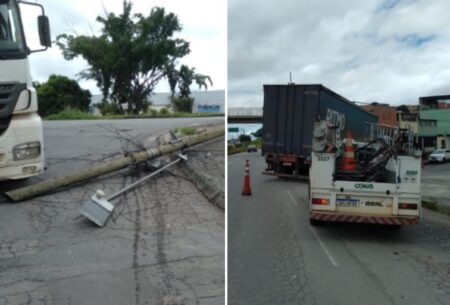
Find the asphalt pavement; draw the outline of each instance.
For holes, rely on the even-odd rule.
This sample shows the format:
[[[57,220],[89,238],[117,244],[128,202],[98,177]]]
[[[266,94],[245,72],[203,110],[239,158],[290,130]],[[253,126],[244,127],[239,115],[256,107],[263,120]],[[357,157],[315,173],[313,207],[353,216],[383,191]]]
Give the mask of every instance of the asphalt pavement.
[[[190,179],[176,167],[169,170],[114,202],[117,206],[112,217],[104,228],[99,228],[80,215],[79,208],[98,189],[103,189],[108,195],[140,178],[145,172],[126,169],[50,194],[19,203],[11,204],[3,197],[0,203],[0,304],[40,304],[44,305],[85,304],[106,304],[110,305],[149,304],[175,305],[180,304],[224,304],[224,240],[225,228],[223,211],[211,203],[196,188]],[[25,181],[2,183],[1,188],[5,190],[56,175],[67,174],[74,170],[115,157],[124,153],[152,146],[159,135],[174,127],[223,123],[223,118],[123,120],[103,121],[61,121],[44,123],[47,169],[44,175]],[[224,137],[193,147],[188,153],[191,162],[198,167],[202,164],[224,184]]]
[[[447,176],[448,178],[450,171],[450,162],[445,162],[447,163],[426,163],[423,169],[422,170],[422,177],[425,178],[437,176],[443,177],[441,176]]]
[[[433,164],[427,163],[422,170],[422,178],[421,185],[422,195],[422,199],[428,202],[436,204],[436,206],[440,212],[450,214],[450,162],[439,164]]]
[[[450,304],[450,218],[424,209],[424,216],[419,225],[404,227],[398,231],[383,226],[339,223],[329,223],[314,227],[309,224],[308,213],[307,184],[298,181],[282,179],[260,174],[266,166],[260,152],[231,155],[228,160],[228,304],[325,304],[378,304],[418,304]],[[250,160],[252,196],[241,196],[245,159]]]

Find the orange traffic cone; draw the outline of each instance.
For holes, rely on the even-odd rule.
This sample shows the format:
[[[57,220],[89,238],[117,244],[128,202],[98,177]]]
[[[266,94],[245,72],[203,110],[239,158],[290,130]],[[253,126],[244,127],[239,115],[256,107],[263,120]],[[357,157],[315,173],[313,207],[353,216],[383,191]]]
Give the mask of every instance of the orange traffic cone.
[[[242,195],[247,196],[251,195],[250,178],[250,173],[249,160],[246,160],[245,170],[244,181],[242,192]]]
[[[352,140],[352,135],[350,131],[347,132],[347,137],[345,145],[344,152],[341,162],[341,170],[346,171],[356,171],[357,167],[355,156],[353,149]]]

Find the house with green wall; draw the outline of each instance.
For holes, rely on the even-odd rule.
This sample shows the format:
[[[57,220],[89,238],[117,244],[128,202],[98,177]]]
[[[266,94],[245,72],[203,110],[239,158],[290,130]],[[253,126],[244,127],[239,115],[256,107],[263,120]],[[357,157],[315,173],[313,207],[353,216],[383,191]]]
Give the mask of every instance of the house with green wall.
[[[445,148],[446,149],[450,149],[450,95],[439,96],[421,97],[419,100],[419,133],[422,149],[425,152],[429,152],[435,149]]]

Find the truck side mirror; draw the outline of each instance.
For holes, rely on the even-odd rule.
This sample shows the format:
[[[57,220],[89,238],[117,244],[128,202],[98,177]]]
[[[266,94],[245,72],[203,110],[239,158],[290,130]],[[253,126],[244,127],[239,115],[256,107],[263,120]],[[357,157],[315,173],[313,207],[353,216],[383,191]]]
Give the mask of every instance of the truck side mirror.
[[[39,17],[38,15],[38,28],[39,32],[40,44],[45,47],[51,47],[51,39],[49,21],[48,17],[44,15],[40,15]]]

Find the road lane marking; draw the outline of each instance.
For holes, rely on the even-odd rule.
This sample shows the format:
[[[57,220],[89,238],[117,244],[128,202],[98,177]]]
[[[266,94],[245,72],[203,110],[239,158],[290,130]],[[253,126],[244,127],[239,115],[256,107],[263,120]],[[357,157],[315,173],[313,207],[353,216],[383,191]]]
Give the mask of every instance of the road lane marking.
[[[287,190],[287,193],[291,200],[293,204],[297,207],[298,207],[298,205],[295,199],[289,190]]]
[[[335,267],[338,267],[339,265],[337,261],[335,259],[331,253],[322,241],[319,236],[315,230],[315,229],[310,226],[309,227],[310,229],[313,234],[318,241],[323,250],[326,254],[331,262]]]
[[[309,228],[319,243],[322,249],[325,253],[329,259],[332,264],[336,267],[340,266],[339,265],[338,263],[331,253],[322,241],[317,233],[314,228],[309,225]],[[289,190],[286,191],[292,203],[296,206],[298,206],[298,205],[295,199],[292,194]]]

